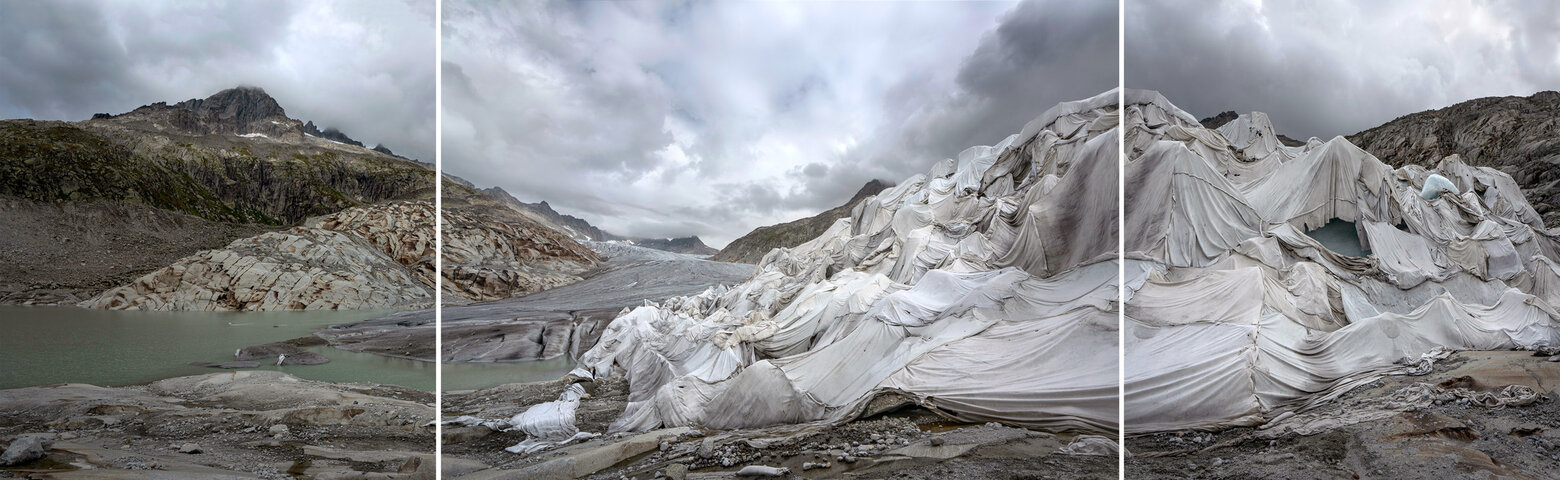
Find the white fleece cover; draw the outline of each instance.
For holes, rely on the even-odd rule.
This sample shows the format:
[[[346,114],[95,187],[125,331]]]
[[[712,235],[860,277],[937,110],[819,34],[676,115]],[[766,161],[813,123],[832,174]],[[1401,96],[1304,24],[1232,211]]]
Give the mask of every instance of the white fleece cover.
[[[1509,176],[1493,169],[1467,166],[1456,155],[1438,160],[1434,172],[1414,165],[1394,170],[1341,137],[1293,148],[1280,146],[1265,114],[1244,115],[1216,131],[1204,128],[1157,92],[1129,90],[1123,112],[1127,148],[1125,234],[1126,423],[1129,433],[1258,424],[1285,412],[1305,409],[1386,374],[1410,372],[1443,350],[1540,348],[1560,345],[1555,306],[1560,297],[1556,242]],[[1304,233],[1334,220],[1356,222],[1371,256],[1361,258],[1338,255]],[[1428,201],[1422,192],[1439,191]]]
[[[597,345],[580,357],[583,370],[596,377],[624,375],[629,383],[629,406],[608,431],[639,431],[683,425],[728,429],[811,422],[838,422],[857,417],[876,395],[898,395],[957,419],[1053,430],[1113,434],[1117,429],[1117,186],[1120,130],[1115,90],[1084,100],[1057,105],[997,145],[973,147],[864,201],[821,236],[799,246],[770,251],[747,282],[628,310],[608,325]]]

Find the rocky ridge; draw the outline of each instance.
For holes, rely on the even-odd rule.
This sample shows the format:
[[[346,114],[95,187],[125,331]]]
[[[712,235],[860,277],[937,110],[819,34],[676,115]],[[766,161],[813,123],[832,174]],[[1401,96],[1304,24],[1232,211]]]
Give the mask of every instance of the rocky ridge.
[[[263,91],[252,87],[225,90],[205,99],[194,99],[169,106],[160,102],[120,115],[103,115],[81,122],[18,120],[0,121],[0,194],[44,201],[139,203],[222,222],[294,225],[306,218],[385,200],[431,198],[433,172],[430,166],[369,149],[305,135],[303,123],[285,116],[285,111]]]
[[[1448,107],[1405,115],[1379,126],[1348,136],[1348,140],[1393,167],[1417,165],[1432,169],[1444,156],[1459,155],[1468,166],[1491,167],[1511,176],[1521,188],[1526,198],[1542,217],[1545,225],[1560,224],[1560,159],[1560,91],[1543,91],[1527,97],[1487,97],[1462,102]]]
[[[497,300],[536,292],[579,281],[582,274],[602,260],[596,254],[564,233],[538,222],[475,188],[446,177],[444,184],[443,276],[446,302]]]

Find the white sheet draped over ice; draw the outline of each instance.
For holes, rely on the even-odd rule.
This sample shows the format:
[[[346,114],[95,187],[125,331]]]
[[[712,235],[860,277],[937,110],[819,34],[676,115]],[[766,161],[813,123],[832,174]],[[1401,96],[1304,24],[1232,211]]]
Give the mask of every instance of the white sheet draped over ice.
[[[1292,149],[1278,144],[1265,115],[1244,116],[1216,131],[1205,129],[1156,92],[1128,91],[1124,113],[1128,147],[1126,225],[1126,420],[1130,433],[1261,423],[1276,414],[1316,404],[1384,374],[1409,372],[1422,367],[1422,359],[1446,349],[1501,349],[1553,347],[1560,343],[1556,305],[1556,242],[1508,176],[1496,170],[1468,166],[1455,156],[1438,159],[1435,173],[1414,165],[1394,170],[1340,137]],[[1370,257],[1349,257],[1331,251],[1304,233],[1335,220],[1357,222]]]
[[[1117,427],[1117,219],[1116,204],[1120,130],[1115,90],[1084,100],[1059,104],[995,146],[971,148],[865,201],[817,238],[796,247],[768,252],[754,276],[742,284],[635,308],[616,318],[580,363],[593,376],[624,375],[630,383],[629,405],[610,431],[640,431],[667,426],[696,425],[727,429],[805,422],[836,422],[856,417],[878,395],[899,395],[956,418],[1056,430],[1114,432]]]
[[[527,440],[505,449],[512,453],[530,453],[575,440],[594,437],[596,434],[579,431],[575,425],[575,413],[585,392],[584,388],[578,384],[571,384],[563,391],[558,400],[535,405],[510,419],[509,424],[511,429],[517,429],[527,434]],[[455,421],[459,422],[472,417],[461,417]],[[465,424],[471,424],[469,419]]]

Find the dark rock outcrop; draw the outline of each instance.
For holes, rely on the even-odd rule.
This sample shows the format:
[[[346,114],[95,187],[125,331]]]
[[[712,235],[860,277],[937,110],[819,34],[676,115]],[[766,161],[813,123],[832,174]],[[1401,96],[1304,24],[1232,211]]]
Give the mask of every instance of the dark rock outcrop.
[[[1199,120],[1199,123],[1204,127],[1210,129],[1216,129],[1231,121],[1235,120],[1239,116],[1237,112],[1233,111],[1227,111],[1217,114],[1217,115]]]
[[[1444,108],[1405,115],[1384,124],[1347,137],[1349,141],[1394,167],[1412,164],[1433,168],[1445,157],[1459,154],[1468,165],[1494,168],[1512,176],[1521,187],[1527,199],[1550,227],[1560,222],[1560,158],[1560,92],[1544,91],[1528,97],[1488,97],[1471,100]]]
[[[355,146],[364,147],[364,144],[351,138],[334,127],[328,127],[322,131],[311,121],[302,126],[304,133],[317,137]],[[384,145],[381,145],[373,150],[379,151]],[[390,154],[387,148],[381,153]]]
[[[850,216],[853,208],[862,201],[892,186],[888,183],[875,179],[868,182],[848,201],[844,204],[811,217],[780,224],[756,228],[748,234],[733,241],[709,259],[719,261],[757,264],[769,250],[780,247],[792,247],[816,238],[827,230],[837,219]]]
[[[537,203],[528,203],[520,201],[499,186],[479,190],[509,207],[540,216],[540,220],[552,223],[555,228],[574,237],[598,241],[624,240],[624,238],[601,230],[583,219],[576,217],[562,214],[554,210],[545,200]]]

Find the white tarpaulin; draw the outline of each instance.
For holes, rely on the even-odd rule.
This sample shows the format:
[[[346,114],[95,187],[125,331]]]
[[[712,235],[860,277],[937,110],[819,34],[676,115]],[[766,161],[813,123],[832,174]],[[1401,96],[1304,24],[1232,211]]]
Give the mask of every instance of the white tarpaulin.
[[[838,422],[856,417],[876,395],[897,395],[958,419],[1058,430],[1112,433],[1117,429],[1117,185],[1120,132],[1116,90],[1088,99],[1058,105],[995,146],[974,147],[864,201],[821,236],[797,247],[776,249],[765,256],[754,276],[742,284],[636,308],[616,318],[580,363],[593,376],[625,375],[630,385],[629,407],[610,429],[627,432],[686,425],[730,429],[805,422]]]
[[[1246,115],[1216,131],[1204,128],[1156,92],[1128,91],[1123,113],[1128,144],[1125,256],[1129,261],[1125,314],[1126,425],[1130,433],[1257,424],[1280,413],[1316,404],[1384,374],[1407,372],[1443,350],[1537,348],[1558,346],[1556,244],[1508,175],[1491,169],[1470,167],[1455,157],[1425,160],[1438,165],[1437,172],[1414,166],[1394,170],[1341,137],[1293,148],[1280,146],[1265,115]],[[1334,252],[1306,233],[1335,221],[1356,222],[1368,257],[1354,257]]]

